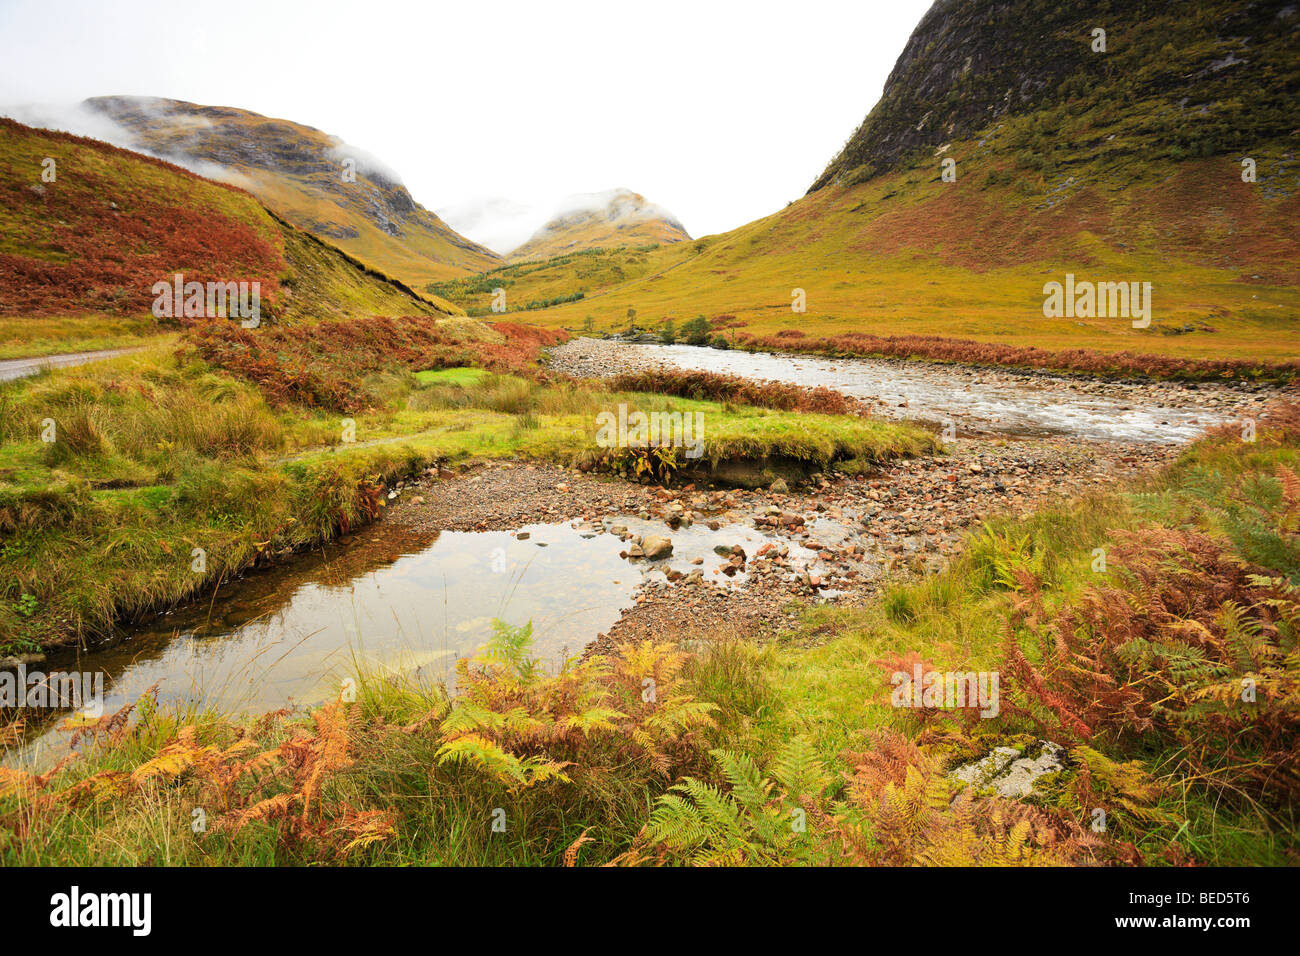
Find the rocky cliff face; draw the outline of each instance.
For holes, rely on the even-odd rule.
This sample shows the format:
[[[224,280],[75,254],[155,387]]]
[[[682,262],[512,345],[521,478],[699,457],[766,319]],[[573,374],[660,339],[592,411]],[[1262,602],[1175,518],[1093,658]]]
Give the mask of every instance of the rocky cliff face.
[[[981,133],[1009,117],[1057,111],[1086,119],[1088,141],[1117,133],[1117,149],[1146,147],[1153,138],[1196,156],[1235,151],[1296,134],[1300,39],[1300,7],[1284,0],[1211,0],[1195,3],[1158,0],[937,0],[916,28],[887,81],[881,100],[810,189],[810,193],[830,184],[861,181],[900,165],[909,155]]]
[[[135,147],[179,163],[212,178],[224,179],[246,188],[290,222],[338,244],[372,266],[413,284],[480,271],[500,264],[499,256],[458,234],[414,200],[396,173],[369,155],[312,127],[239,109],[144,97],[100,97],[87,100],[85,105],[111,119],[124,129]]]

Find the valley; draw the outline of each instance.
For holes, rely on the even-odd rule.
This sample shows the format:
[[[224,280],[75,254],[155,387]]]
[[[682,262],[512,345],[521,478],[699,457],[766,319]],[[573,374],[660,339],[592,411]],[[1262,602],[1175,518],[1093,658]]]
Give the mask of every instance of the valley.
[[[725,232],[693,236],[676,214],[628,188],[571,193],[548,207],[495,198],[422,206],[394,169],[335,134],[240,107],[149,96],[95,96],[80,103],[95,136],[0,117],[0,850],[4,866],[1294,866],[1300,859],[1300,179],[1295,6],[1210,0],[1188,15],[1148,0],[1109,4],[940,0],[920,19],[871,110],[799,198]],[[214,296],[185,307],[185,288],[257,289],[257,321]],[[68,675],[102,678],[94,699],[50,697]],[[467,150],[474,131],[438,128],[438,150]],[[737,180],[765,157],[736,154],[726,171]],[[523,164],[540,146],[511,141]]]

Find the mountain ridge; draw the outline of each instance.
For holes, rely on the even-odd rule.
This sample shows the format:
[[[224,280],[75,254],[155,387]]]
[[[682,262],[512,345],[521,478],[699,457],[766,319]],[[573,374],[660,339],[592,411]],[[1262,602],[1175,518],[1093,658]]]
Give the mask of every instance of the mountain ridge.
[[[970,137],[1005,118],[1050,110],[1086,108],[1095,127],[1108,127],[1122,138],[1115,151],[1132,151],[1137,140],[1153,136],[1197,155],[1239,151],[1295,130],[1298,119],[1283,106],[1298,95],[1295,72],[1275,70],[1296,49],[1300,13],[1295,4],[1278,0],[1206,2],[1191,10],[1155,0],[1127,0],[1086,5],[1045,0],[936,0],[912,33],[887,80],[881,98],[808,191],[859,181],[898,167],[910,155]]]
[[[226,177],[256,195],[272,210],[298,227],[325,238],[362,261],[413,286],[491,268],[503,261],[497,254],[460,235],[415,201],[394,172],[363,151],[311,126],[234,107],[204,105],[163,98],[104,96],[87,99],[83,106],[119,125],[139,149],[187,165],[196,165],[205,175]]]

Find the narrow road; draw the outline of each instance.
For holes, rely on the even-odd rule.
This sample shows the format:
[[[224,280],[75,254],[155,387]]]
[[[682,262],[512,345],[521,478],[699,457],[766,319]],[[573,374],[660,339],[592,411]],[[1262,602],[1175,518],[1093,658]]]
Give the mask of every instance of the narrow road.
[[[43,369],[69,367],[88,363],[138,351],[136,348],[123,348],[44,356],[0,361],[0,382],[9,381],[36,374]]]

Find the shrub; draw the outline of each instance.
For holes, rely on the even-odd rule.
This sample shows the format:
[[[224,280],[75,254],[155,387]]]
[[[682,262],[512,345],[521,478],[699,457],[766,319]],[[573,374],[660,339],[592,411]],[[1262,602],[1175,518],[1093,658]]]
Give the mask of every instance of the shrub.
[[[370,376],[399,369],[422,369],[478,365],[504,373],[542,375],[535,365],[542,349],[564,340],[566,333],[505,322],[497,323],[492,328],[503,336],[504,342],[461,341],[439,326],[437,317],[417,316],[394,318],[378,316],[350,321],[322,322],[290,327],[278,326],[250,331],[228,322],[207,323],[191,331],[189,341],[198,355],[209,363],[255,383],[272,404],[295,403],[342,412],[358,412],[380,401]]]
[[[626,373],[614,377],[609,381],[613,390],[671,395],[699,400],[736,403],[787,411],[791,410],[837,414],[865,413],[865,406],[835,390],[821,387],[813,388],[778,382],[761,383],[739,376],[724,375],[711,372],[657,368],[640,372]]]
[[[688,321],[682,326],[681,333],[682,337],[687,344],[695,346],[701,346],[707,343],[711,332],[711,328],[705,316],[700,315]]]

